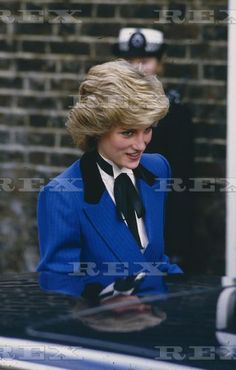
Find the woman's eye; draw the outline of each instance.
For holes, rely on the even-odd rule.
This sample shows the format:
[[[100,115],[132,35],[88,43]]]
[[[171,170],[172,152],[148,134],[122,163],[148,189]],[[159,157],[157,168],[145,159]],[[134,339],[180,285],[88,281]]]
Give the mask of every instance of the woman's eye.
[[[148,133],[152,131],[152,126],[149,127],[145,129],[145,133]]]
[[[126,137],[129,137],[133,135],[133,131],[129,130],[125,131],[124,130],[121,134]]]

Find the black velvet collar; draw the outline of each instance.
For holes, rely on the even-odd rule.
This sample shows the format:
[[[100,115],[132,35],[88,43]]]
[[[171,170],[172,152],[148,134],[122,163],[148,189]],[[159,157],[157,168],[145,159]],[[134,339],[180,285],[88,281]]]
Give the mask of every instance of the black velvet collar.
[[[84,153],[81,158],[80,163],[81,173],[84,184],[84,198],[86,202],[95,204],[98,203],[102,195],[106,188],[103,182],[98,168],[96,162],[96,158],[97,152],[95,150]],[[148,170],[140,163],[137,168],[133,170],[135,176],[144,180],[147,184],[151,186],[154,184],[156,177],[153,173]]]

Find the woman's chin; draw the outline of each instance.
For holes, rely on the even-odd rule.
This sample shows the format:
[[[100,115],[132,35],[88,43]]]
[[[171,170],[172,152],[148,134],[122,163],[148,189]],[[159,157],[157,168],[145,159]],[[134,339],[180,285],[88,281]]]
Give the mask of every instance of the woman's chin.
[[[122,166],[127,168],[130,169],[136,169],[134,168],[138,167],[140,160],[139,158],[138,160],[126,161],[124,165]]]

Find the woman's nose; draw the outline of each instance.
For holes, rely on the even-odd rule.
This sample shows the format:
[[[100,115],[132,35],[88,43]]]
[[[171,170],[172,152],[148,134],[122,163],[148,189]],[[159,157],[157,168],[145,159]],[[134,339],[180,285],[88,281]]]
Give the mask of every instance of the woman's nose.
[[[141,134],[139,135],[137,135],[135,139],[134,145],[133,145],[135,149],[141,151],[145,150],[145,149],[147,145],[146,139],[145,135]]]

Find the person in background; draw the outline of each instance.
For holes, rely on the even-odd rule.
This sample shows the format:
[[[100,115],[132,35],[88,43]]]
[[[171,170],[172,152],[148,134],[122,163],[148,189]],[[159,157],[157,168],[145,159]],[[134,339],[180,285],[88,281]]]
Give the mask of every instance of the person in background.
[[[153,135],[149,144],[146,149],[146,152],[153,153],[162,153],[168,160],[172,170],[172,178],[178,180],[173,180],[183,185],[174,188],[182,191],[171,191],[168,196],[166,216],[166,225],[165,230],[167,250],[172,259],[184,266],[185,271],[191,270],[191,264],[193,229],[193,207],[191,195],[188,190],[190,183],[189,179],[193,177],[193,127],[190,110],[181,101],[181,95],[178,89],[170,89],[165,92],[170,102],[170,108],[168,114],[162,119],[159,122],[153,130]],[[124,58],[139,69],[141,68],[148,75],[156,75],[160,78],[164,77],[165,71],[165,65],[164,63],[167,46],[164,40],[164,33],[158,30],[141,28],[122,28],[119,33],[118,42],[113,45],[113,55]]]
[[[68,130],[78,148],[84,151],[83,156],[49,183],[40,191],[38,203],[38,224],[40,248],[40,261],[37,269],[40,273],[40,284],[43,289],[86,298],[90,302],[97,305],[100,301],[117,302],[128,296],[135,307],[139,296],[166,293],[165,276],[182,274],[181,268],[176,264],[171,264],[164,252],[164,243],[163,232],[166,191],[159,187],[160,179],[167,180],[170,175],[170,168],[167,160],[161,154],[143,154],[152,136],[152,127],[167,113],[169,104],[159,80],[154,76],[147,76],[124,60],[119,60],[95,66],[90,69],[79,90],[79,100],[69,113],[67,124]],[[147,310],[146,306],[138,305],[138,309]],[[150,106],[149,102],[152,97],[156,97]]]

